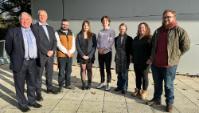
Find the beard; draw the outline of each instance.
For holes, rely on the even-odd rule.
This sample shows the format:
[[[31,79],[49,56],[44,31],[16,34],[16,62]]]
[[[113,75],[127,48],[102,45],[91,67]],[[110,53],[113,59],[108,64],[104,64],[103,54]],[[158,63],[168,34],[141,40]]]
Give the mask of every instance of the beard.
[[[167,29],[170,29],[176,26],[177,24],[178,23],[174,20],[175,21],[169,22],[163,21],[162,24],[163,27]]]
[[[67,31],[69,29],[65,28],[61,28],[62,31]]]

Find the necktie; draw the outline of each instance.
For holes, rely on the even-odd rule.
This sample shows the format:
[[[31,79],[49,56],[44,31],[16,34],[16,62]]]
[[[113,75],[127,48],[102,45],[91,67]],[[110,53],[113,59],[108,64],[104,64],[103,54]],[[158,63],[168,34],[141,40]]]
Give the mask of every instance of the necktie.
[[[47,27],[46,25],[42,25],[43,28],[48,39],[49,41],[49,36],[48,32]]]
[[[25,30],[26,35],[27,39],[28,49],[28,56],[29,58],[33,58],[34,56],[33,57],[33,52],[31,52],[31,49],[33,49],[33,45],[32,38],[30,32],[30,30]]]

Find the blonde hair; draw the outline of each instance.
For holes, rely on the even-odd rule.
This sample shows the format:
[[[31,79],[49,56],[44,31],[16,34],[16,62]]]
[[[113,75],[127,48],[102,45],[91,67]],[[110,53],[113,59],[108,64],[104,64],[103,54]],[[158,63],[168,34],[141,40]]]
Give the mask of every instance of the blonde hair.
[[[125,26],[127,32],[127,25],[125,23],[121,23],[119,26],[119,30],[121,26]]]

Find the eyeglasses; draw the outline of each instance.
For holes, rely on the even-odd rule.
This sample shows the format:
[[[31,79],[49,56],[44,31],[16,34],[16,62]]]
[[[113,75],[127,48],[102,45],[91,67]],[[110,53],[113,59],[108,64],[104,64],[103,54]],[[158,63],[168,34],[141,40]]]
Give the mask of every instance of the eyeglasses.
[[[167,19],[169,19],[175,17],[173,16],[165,16],[162,18]]]
[[[70,26],[67,24],[62,24],[62,26]]]

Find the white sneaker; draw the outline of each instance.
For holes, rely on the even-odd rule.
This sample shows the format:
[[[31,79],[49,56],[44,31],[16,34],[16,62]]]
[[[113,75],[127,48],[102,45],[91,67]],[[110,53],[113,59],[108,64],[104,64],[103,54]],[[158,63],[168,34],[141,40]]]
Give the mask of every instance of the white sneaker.
[[[106,91],[110,91],[111,88],[107,82],[107,84],[105,90]]]
[[[104,87],[105,85],[105,83],[100,83],[97,87],[97,89],[100,89]]]

